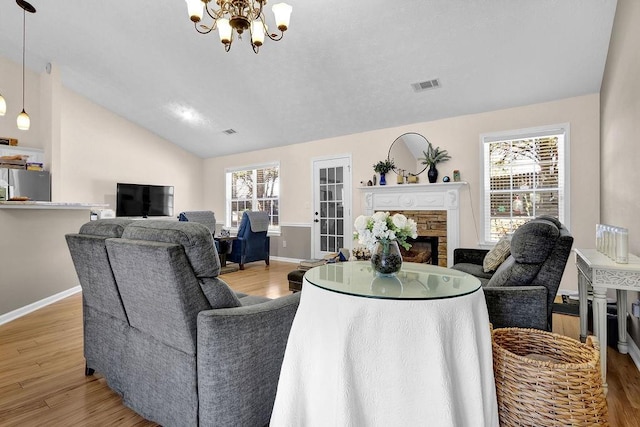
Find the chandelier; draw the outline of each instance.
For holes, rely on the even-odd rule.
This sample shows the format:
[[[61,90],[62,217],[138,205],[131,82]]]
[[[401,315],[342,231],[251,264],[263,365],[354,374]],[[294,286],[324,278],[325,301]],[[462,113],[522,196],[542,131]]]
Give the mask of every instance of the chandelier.
[[[234,38],[234,32],[240,40],[244,32],[249,30],[251,37],[251,43],[253,50],[257,54],[260,46],[264,43],[265,35],[275,42],[281,40],[289,25],[290,16],[292,9],[290,5],[283,3],[273,4],[272,9],[277,27],[280,31],[279,35],[268,31],[263,12],[263,8],[268,0],[214,0],[218,7],[216,10],[212,5],[213,0],[186,0],[189,15],[197,31],[202,34],[207,34],[217,29],[219,34],[220,40],[225,45],[225,51],[229,51]],[[200,24],[204,10],[213,21],[210,25]]]

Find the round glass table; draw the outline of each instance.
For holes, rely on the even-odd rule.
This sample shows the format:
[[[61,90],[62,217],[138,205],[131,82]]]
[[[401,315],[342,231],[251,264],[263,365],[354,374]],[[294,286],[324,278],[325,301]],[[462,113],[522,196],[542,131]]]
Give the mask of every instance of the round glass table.
[[[316,286],[331,291],[356,296],[384,299],[404,299],[408,300],[439,299],[457,297],[477,291],[481,285],[480,281],[473,276],[462,272],[428,264],[410,263],[403,263],[401,271],[393,276],[380,276],[373,269],[369,261],[356,261],[322,265],[308,270],[305,274],[304,279]]]

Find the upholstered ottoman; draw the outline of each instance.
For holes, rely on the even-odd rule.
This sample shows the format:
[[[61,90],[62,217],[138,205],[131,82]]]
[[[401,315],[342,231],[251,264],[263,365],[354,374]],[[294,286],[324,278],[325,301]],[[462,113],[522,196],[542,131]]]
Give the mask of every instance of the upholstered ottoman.
[[[288,273],[289,288],[291,292],[298,292],[302,290],[302,283],[305,272],[304,270],[295,270]]]

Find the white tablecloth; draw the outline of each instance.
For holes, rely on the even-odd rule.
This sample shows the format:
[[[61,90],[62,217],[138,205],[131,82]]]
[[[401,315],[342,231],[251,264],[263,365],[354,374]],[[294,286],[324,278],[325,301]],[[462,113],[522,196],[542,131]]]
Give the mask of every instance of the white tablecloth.
[[[434,300],[387,300],[352,296],[325,290],[305,281],[298,310],[292,328],[286,350],[270,426],[287,426],[498,426],[498,416],[493,372],[490,327],[484,295],[481,289],[471,294],[459,297]]]

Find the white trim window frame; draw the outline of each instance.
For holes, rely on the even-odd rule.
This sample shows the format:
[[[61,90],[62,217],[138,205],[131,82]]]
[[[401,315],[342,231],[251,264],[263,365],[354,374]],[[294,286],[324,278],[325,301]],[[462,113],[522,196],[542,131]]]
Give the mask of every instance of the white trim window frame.
[[[225,191],[226,201],[225,226],[233,231],[237,231],[244,210],[261,211],[267,211],[270,219],[269,234],[280,232],[280,162],[273,162],[225,169],[226,182]]]
[[[482,244],[491,245],[498,241],[502,235],[511,233],[525,222],[537,216],[548,215],[556,217],[568,228],[570,215],[570,171],[569,166],[570,128],[569,123],[484,134],[480,135],[481,184],[480,188]]]

